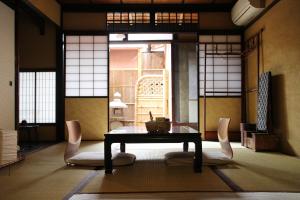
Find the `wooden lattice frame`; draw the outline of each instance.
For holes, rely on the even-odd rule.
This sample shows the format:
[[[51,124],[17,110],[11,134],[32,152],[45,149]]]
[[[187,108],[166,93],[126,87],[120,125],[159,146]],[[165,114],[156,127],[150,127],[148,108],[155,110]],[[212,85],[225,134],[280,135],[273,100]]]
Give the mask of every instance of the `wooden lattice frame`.
[[[136,87],[136,93],[135,116],[135,121],[136,125],[143,125],[144,122],[149,120],[149,111],[151,111],[154,117],[166,117],[167,113],[168,98],[167,97],[168,85],[166,72],[164,71],[163,75],[145,75],[140,78],[137,82]]]

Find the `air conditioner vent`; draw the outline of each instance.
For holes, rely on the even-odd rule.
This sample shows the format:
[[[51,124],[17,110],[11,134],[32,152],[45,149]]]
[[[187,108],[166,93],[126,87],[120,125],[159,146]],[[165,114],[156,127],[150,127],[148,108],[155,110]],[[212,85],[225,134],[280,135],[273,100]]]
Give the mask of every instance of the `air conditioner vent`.
[[[264,10],[265,6],[265,1],[263,0],[238,0],[234,6],[233,7],[231,13],[231,15],[233,23],[239,26],[244,26],[251,22],[252,20]]]

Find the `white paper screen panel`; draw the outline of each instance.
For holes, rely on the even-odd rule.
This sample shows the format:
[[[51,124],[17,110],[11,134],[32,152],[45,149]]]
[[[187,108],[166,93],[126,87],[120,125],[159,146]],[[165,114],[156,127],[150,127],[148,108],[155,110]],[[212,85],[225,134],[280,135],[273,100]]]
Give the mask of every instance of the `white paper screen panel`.
[[[93,36],[89,35],[83,36],[73,36],[67,35],[65,42],[65,62],[66,74],[65,78],[66,84],[66,96],[108,96],[108,44],[108,40],[107,36]]]
[[[36,75],[36,123],[55,123],[56,121],[56,73],[54,72],[37,72]]]
[[[199,38],[199,92],[200,96],[204,96],[204,92],[206,96],[241,96],[241,79],[242,75],[241,64],[241,39],[240,35],[200,35]]]
[[[56,123],[56,72],[20,72],[19,77],[19,89],[20,93],[19,102],[19,122],[25,120],[29,123]]]
[[[29,123],[35,123],[35,74],[34,72],[30,72],[24,73],[21,72],[19,75],[19,117],[20,121],[25,120]]]

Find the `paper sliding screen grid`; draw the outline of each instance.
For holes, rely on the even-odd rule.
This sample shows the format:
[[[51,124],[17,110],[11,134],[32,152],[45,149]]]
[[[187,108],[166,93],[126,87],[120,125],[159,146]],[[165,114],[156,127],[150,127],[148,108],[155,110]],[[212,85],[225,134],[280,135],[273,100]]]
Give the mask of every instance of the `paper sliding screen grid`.
[[[28,123],[34,123],[35,121],[35,72],[20,72],[19,77],[19,118],[20,122],[25,119]]]
[[[56,121],[56,72],[20,72],[20,81],[19,85],[20,89],[19,90],[20,94],[19,105],[19,122],[25,120],[29,123],[55,123]]]
[[[150,22],[150,13],[148,12],[108,12],[107,15],[107,26],[115,24],[131,24],[129,25],[138,24],[149,24]]]
[[[156,12],[155,15],[155,24],[170,24],[168,23],[181,25],[184,24],[197,24],[199,23],[198,18],[198,13],[187,12],[181,13],[171,12]]]
[[[199,92],[200,96],[204,96],[204,89],[206,92],[206,96],[241,96],[241,37],[238,35],[200,35],[199,38]],[[204,87],[206,81],[206,90]]]
[[[108,40],[107,36],[98,36],[80,35],[82,36],[67,35],[65,43],[65,54],[66,80],[66,96],[107,96],[108,94]]]
[[[56,107],[56,73],[54,72],[37,72],[36,75],[36,123],[55,123],[56,113],[55,115]]]

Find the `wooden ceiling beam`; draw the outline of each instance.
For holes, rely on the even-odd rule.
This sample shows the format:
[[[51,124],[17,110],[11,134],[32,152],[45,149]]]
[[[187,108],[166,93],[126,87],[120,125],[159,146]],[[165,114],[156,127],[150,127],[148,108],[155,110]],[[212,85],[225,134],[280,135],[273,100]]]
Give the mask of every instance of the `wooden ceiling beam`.
[[[157,11],[159,12],[163,11],[170,12],[230,12],[234,4],[232,3],[221,3],[219,4],[146,4],[148,5],[140,4],[95,4],[91,5],[87,4],[68,4],[62,5],[62,10],[65,12],[113,12],[130,11],[135,12],[133,11],[153,12]]]

